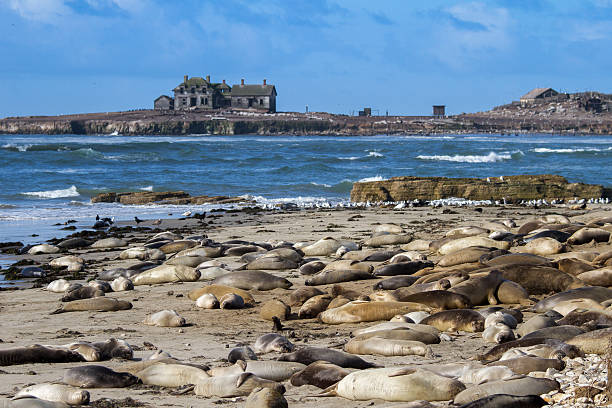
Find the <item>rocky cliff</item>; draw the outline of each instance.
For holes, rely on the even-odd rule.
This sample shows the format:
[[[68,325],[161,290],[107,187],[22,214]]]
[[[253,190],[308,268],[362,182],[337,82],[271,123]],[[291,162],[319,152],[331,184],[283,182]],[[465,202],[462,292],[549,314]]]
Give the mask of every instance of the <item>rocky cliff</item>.
[[[415,177],[395,177],[388,180],[354,183],[351,193],[351,202],[407,201],[416,199],[425,200],[431,200],[454,197],[476,200],[501,200],[505,198],[507,202],[513,202],[545,198],[549,200],[556,199],[589,198],[612,197],[612,191],[604,188],[600,185],[592,185],[580,183],[568,183],[565,178],[557,175],[520,175],[516,176],[504,176],[503,181],[499,178],[486,179],[476,178]]]
[[[217,196],[191,196],[187,193],[183,191],[172,191],[170,192],[126,192],[120,193],[112,192],[99,194],[91,198],[92,203],[100,202],[113,203],[119,203],[129,205],[138,205],[154,203],[159,204],[184,205],[197,205],[210,203],[219,204],[228,204],[232,203],[245,202],[246,200],[239,197]]]

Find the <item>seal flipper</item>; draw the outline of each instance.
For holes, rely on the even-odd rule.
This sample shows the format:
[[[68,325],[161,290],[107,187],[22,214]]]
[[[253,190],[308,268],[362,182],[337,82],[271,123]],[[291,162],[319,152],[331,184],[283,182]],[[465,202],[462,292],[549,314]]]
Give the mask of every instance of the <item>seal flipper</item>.
[[[50,315],[62,313],[64,312],[63,307],[59,307],[61,308],[57,309],[54,311],[48,314],[50,314]]]
[[[336,388],[337,388],[337,383],[336,383],[323,390],[320,394],[312,395],[312,397],[334,397],[338,396]]]
[[[408,375],[412,374],[416,372],[416,369],[407,367],[405,368],[398,369],[398,370],[388,374],[388,377],[394,377],[399,376]]]
[[[490,305],[496,305],[499,303],[497,299],[494,294],[496,289],[494,290],[489,291],[488,296],[488,301]]]
[[[237,380],[236,385],[237,388],[239,388],[249,377],[254,375],[254,374],[246,372],[241,374],[240,375]]]

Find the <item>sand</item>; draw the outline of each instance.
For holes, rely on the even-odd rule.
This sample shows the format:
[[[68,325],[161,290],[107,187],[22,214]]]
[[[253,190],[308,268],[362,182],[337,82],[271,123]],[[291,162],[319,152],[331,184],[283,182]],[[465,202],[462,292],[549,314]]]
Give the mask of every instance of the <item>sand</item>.
[[[238,345],[253,344],[258,336],[272,331],[272,323],[259,318],[259,305],[272,298],[287,298],[292,290],[251,291],[258,305],[253,308],[238,310],[201,310],[186,296],[190,290],[204,286],[206,282],[138,286],[132,291],[106,294],[133,303],[132,310],[105,313],[79,312],[50,315],[60,304],[61,294],[48,292],[40,288],[0,292],[1,339],[0,349],[35,344],[65,344],[75,341],[104,341],[111,337],[124,339],[135,349],[135,358],[144,358],[159,348],[182,360],[212,366],[222,365],[230,349]],[[511,218],[519,224],[532,217],[549,213],[564,214],[579,220],[612,214],[608,206],[599,206],[592,210],[574,211],[560,208],[539,210],[517,207],[484,207],[480,213],[473,208],[417,208],[399,211],[384,208],[329,210],[304,210],[287,212],[231,213],[216,213],[207,219],[208,225],[203,226],[196,220],[164,220],[159,230],[181,230],[185,235],[201,233],[218,242],[234,239],[253,241],[279,240],[313,242],[325,236],[361,241],[369,237],[374,224],[392,222],[402,225],[417,238],[428,239],[440,238],[447,230],[460,225],[468,225],[494,219]],[[138,385],[123,389],[89,389],[92,401],[102,398],[122,399],[128,397],[152,407],[216,406],[244,406],[245,397],[226,399],[197,397],[192,394],[172,395],[171,390],[151,386]],[[400,357],[361,356],[366,360],[387,366],[436,362],[464,361],[492,346],[483,341],[480,334],[451,334],[452,340],[433,345],[434,358],[416,356]],[[283,324],[296,330],[288,337],[297,347],[308,345],[341,348],[353,330],[370,324],[325,325],[315,319],[299,320],[295,317]],[[32,364],[2,367],[0,374],[0,395],[8,398],[25,385],[60,380],[65,369],[87,363],[67,363],[63,364]],[[295,387],[286,382],[287,391],[285,396],[290,406],[311,407],[365,407],[373,404],[391,407],[406,405],[375,400],[357,402],[335,397],[321,398],[312,397],[321,391],[313,386]],[[86,271],[89,275],[127,263],[118,259],[119,250],[96,252],[91,249],[70,251],[88,260]],[[164,328],[147,326],[141,323],[145,316],[163,309],[173,309],[186,319],[188,326],[180,328]],[[293,289],[303,286],[305,278],[295,271],[272,272],[293,282]],[[344,284],[368,295],[378,279]],[[132,246],[152,236],[151,232],[127,234]],[[113,360],[95,363],[115,368],[126,362]],[[47,262],[55,256],[20,256]],[[259,359],[274,359],[281,354],[268,353]],[[298,307],[291,311],[297,315]],[[319,287],[324,290],[332,285]]]

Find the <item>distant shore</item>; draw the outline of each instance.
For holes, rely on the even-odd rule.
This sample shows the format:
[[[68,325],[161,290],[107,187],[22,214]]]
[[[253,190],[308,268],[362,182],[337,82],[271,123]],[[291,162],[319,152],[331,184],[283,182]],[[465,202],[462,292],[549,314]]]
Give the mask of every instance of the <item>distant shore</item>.
[[[271,114],[267,113],[243,111],[212,111],[208,110],[174,111],[136,110],[132,111],[78,114],[55,116],[32,116],[4,118],[0,120],[0,134],[65,134],[128,135],[174,135],[197,134],[232,135],[257,134],[262,135],[361,135],[456,134],[481,133],[507,134],[530,133],[578,134],[612,135],[612,114],[593,114],[588,112],[578,115],[542,113],[542,106],[532,111],[508,112],[496,110],[438,118],[430,116],[374,116],[364,117],[315,112],[311,113],[281,112]]]

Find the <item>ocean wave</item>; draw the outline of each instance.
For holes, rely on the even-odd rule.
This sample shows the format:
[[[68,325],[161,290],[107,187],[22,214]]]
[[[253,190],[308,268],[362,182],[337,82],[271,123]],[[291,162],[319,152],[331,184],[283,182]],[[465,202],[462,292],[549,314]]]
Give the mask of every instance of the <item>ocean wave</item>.
[[[15,205],[9,204],[0,204],[0,209],[10,209],[19,208]]]
[[[153,185],[149,185],[149,186],[139,188],[139,190],[151,192],[153,191]]]
[[[3,145],[2,144],[2,148],[6,150],[18,152],[24,152],[33,146],[30,144],[25,144],[23,145],[8,143]]]
[[[376,175],[378,176],[363,178],[357,181],[360,182],[366,182],[379,181],[383,181],[386,179],[379,175]]]
[[[339,160],[349,160],[351,161],[360,159],[360,157],[356,156],[352,156],[348,157],[338,157]]]
[[[333,187],[329,184],[324,183],[310,182],[310,183],[311,185],[323,187],[329,188]]]
[[[536,148],[532,149],[533,152],[538,153],[572,153],[595,152],[603,152],[612,151],[612,146],[607,148]]]
[[[31,196],[48,199],[74,197],[81,196],[77,190],[76,186],[72,185],[69,189],[52,190],[46,191],[28,192],[24,192],[20,194]]]
[[[369,153],[365,156],[356,156],[342,157],[338,157],[339,160],[347,160],[352,161],[362,159],[375,158],[384,157],[384,154],[375,151],[365,150]]]
[[[381,153],[374,151],[369,151],[368,156],[371,157],[383,157],[385,156]]]
[[[490,163],[511,160],[516,156],[520,156],[525,155],[520,151],[511,153],[509,152],[504,152],[500,153],[490,152],[486,155],[452,155],[454,156],[446,155],[421,155],[417,156],[417,159],[426,160],[458,162],[471,163]]]

